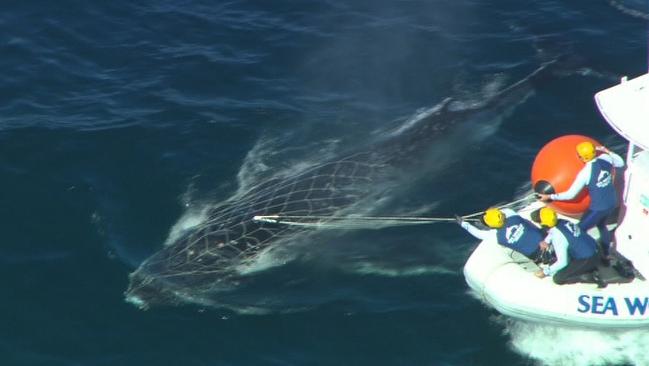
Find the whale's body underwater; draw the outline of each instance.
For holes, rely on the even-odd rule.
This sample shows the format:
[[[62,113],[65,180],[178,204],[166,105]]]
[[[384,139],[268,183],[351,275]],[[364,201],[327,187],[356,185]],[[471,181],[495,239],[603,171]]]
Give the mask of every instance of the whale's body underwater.
[[[482,102],[466,107],[449,98],[414,123],[406,125],[367,147],[303,170],[291,176],[279,176],[268,180],[210,210],[205,221],[184,233],[180,238],[165,246],[145,260],[130,276],[129,286],[125,294],[128,301],[143,309],[156,305],[191,303],[206,305],[218,305],[219,294],[237,284],[245,275],[245,268],[253,265],[260,255],[309,233],[303,228],[255,221],[252,217],[260,215],[329,216],[350,213],[360,202],[379,199],[391,182],[395,182],[417,163],[422,164],[421,157],[429,152],[441,136],[457,133],[463,138],[469,130],[491,125],[502,119],[531,94],[538,81],[544,80],[549,68],[547,63],[523,79],[495,93]]]

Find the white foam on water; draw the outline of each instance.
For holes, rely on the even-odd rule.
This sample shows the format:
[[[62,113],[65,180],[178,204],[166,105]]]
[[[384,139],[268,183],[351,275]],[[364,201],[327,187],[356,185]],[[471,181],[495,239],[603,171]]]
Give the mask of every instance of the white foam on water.
[[[237,175],[237,179],[239,184],[239,189],[235,197],[247,191],[259,181],[259,177],[268,174],[266,173],[272,169],[267,163],[267,160],[272,159],[276,151],[273,147],[278,142],[274,139],[260,138],[248,152]]]
[[[177,240],[188,230],[204,222],[207,218],[207,214],[211,206],[207,204],[195,204],[193,205],[185,205],[187,209],[176,223],[172,227],[164,244],[165,246],[173,244]]]
[[[497,322],[505,325],[504,332],[511,338],[510,345],[514,351],[533,360],[539,365],[584,366],[599,365],[649,365],[649,332],[645,329],[623,330],[601,330],[561,327],[521,321],[501,316],[493,318]]]
[[[235,200],[254,188],[268,179],[293,176],[307,169],[320,164],[329,158],[334,156],[340,140],[331,139],[323,141],[318,141],[308,146],[292,147],[282,143],[280,138],[265,137],[260,138],[250,151],[246,155],[237,175],[237,179],[239,187],[237,191],[229,200]]]
[[[637,18],[642,19],[649,20],[649,6],[645,0],[609,0],[609,4],[621,12],[627,15]]]
[[[377,263],[367,262],[356,262],[348,265],[343,270],[354,273],[364,275],[376,275],[388,277],[405,277],[431,275],[452,275],[454,276],[459,274],[458,270],[453,270],[442,265],[428,265],[410,266],[398,267],[383,265]]]

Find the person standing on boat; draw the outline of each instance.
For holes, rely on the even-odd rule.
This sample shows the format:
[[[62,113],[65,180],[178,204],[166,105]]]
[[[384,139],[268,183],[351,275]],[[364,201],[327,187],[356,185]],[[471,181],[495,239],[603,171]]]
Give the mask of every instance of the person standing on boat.
[[[583,274],[591,273],[595,271],[599,262],[599,258],[596,241],[584,231],[578,225],[563,219],[559,220],[555,211],[547,207],[545,207],[539,210],[539,217],[541,225],[549,229],[548,234],[543,241],[539,243],[540,250],[547,250],[550,244],[552,245],[557,259],[555,263],[535,273],[537,277],[542,278],[548,276],[552,276],[555,283],[560,285],[581,282],[583,278]],[[590,280],[599,282],[598,276]]]
[[[461,227],[477,238],[483,240],[491,240],[521,253],[531,259],[537,261],[541,259],[542,252],[539,249],[539,244],[543,239],[544,235],[539,228],[510,209],[489,208],[485,212],[482,218],[483,223],[491,229],[487,230],[480,229],[456,216],[456,218]]]
[[[545,203],[551,200],[562,201],[571,200],[577,196],[584,187],[588,188],[591,201],[589,206],[579,222],[579,228],[584,232],[595,226],[599,229],[603,257],[608,260],[610,249],[611,235],[606,226],[607,219],[618,205],[617,194],[613,182],[613,178],[616,168],[624,167],[624,160],[618,155],[603,146],[596,147],[593,143],[586,141],[577,145],[576,149],[579,157],[585,164],[568,190],[564,192],[552,194],[540,194],[539,199]],[[600,155],[596,156],[599,151]]]

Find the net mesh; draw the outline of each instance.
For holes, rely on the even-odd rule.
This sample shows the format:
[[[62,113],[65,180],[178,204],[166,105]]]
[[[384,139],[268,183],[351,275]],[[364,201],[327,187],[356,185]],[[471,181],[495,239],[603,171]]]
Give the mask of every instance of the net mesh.
[[[295,240],[298,235],[312,233],[313,229],[306,230],[302,227],[253,221],[253,216],[276,215],[298,216],[307,218],[316,216],[321,217],[345,215],[346,210],[381,192],[376,182],[385,182],[385,163],[376,163],[376,157],[371,152],[351,155],[339,160],[312,167],[292,176],[275,177],[256,186],[210,211],[207,220],[190,230],[178,240],[148,258],[131,277],[130,293],[137,292],[139,287],[150,285],[153,279],[165,281],[165,286],[171,285],[177,289],[202,287],[208,290],[238,275],[236,269],[252,265],[260,253],[274,243],[286,239]]]

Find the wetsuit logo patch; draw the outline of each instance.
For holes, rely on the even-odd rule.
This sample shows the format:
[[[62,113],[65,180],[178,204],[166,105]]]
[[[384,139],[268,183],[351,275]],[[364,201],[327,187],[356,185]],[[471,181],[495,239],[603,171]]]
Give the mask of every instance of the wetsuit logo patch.
[[[581,232],[579,227],[576,225],[572,223],[566,223],[565,226],[571,234],[575,237],[576,237],[580,236]]]
[[[513,226],[507,227],[505,235],[506,239],[509,244],[512,244],[518,241],[523,235],[525,230],[523,225],[522,224],[518,224]]]
[[[602,170],[599,174],[597,178],[596,185],[597,187],[602,188],[608,186],[611,182],[611,175],[608,171]]]

